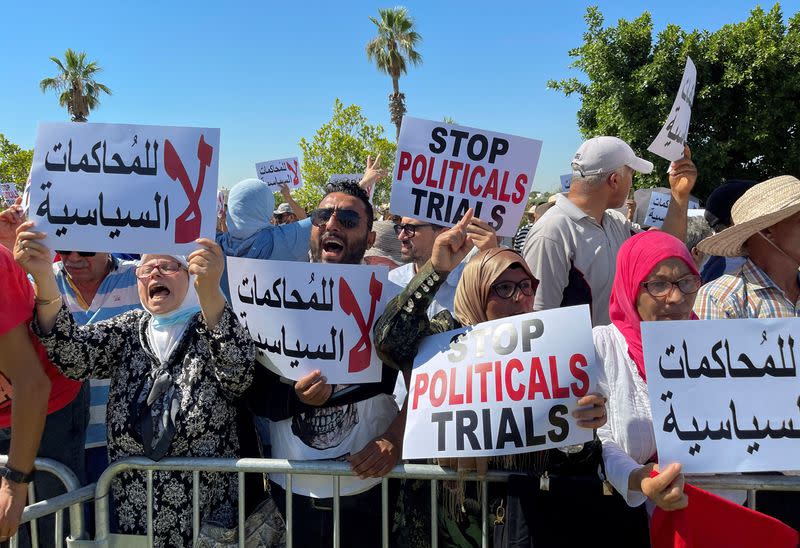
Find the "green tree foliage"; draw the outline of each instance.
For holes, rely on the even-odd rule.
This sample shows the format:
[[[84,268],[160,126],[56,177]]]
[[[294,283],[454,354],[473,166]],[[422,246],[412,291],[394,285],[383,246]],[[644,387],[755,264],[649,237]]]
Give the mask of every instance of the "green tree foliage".
[[[398,139],[402,120],[406,111],[405,102],[405,95],[399,91],[399,77],[407,72],[408,63],[416,66],[422,63],[422,55],[415,49],[423,39],[414,29],[414,20],[408,13],[407,9],[403,7],[392,8],[379,9],[379,20],[373,17],[369,18],[377,27],[378,35],[367,43],[366,52],[369,61],[374,62],[379,71],[388,75],[392,78],[393,92],[389,96],[389,106],[392,123],[396,125],[396,135]]]
[[[103,70],[95,61],[86,62],[86,52],[77,53],[68,48],[65,53],[63,62],[56,57],[49,58],[59,67],[59,73],[56,77],[43,79],[40,83],[40,88],[42,92],[53,90],[60,92],[59,105],[67,109],[73,122],[86,122],[90,111],[99,107],[99,93],[103,92],[110,95],[111,91],[108,87],[94,79],[96,74]]]
[[[697,66],[698,79],[688,139],[700,174],[693,194],[704,197],[726,178],[747,178],[761,181],[780,174],[798,174],[800,158],[800,70],[800,14],[795,14],[785,24],[780,7],[777,3],[768,13],[757,6],[745,21],[726,25],[714,33],[703,30],[685,31],[675,25],[669,25],[653,39],[653,23],[648,11],[633,21],[619,20],[616,26],[604,27],[604,18],[597,7],[589,7],[585,15],[587,25],[583,45],[568,52],[575,59],[571,66],[584,72],[589,82],[575,78],[548,82],[548,86],[569,95],[578,93],[583,103],[577,115],[579,127],[585,139],[597,135],[615,135],[628,141],[638,153],[643,153],[655,137],[665,120],[678,89],[687,54]],[[668,161],[650,155],[656,166],[652,174],[636,176],[636,187],[649,187],[663,185]]]
[[[32,163],[33,155],[33,150],[25,150],[10,141],[0,132],[0,182],[7,183],[14,182],[21,193],[23,189]]]
[[[323,124],[310,140],[302,138],[299,145],[303,152],[301,172],[305,184],[295,194],[295,200],[307,210],[315,208],[323,196],[323,188],[332,174],[339,174],[364,172],[367,156],[381,155],[380,167],[387,169],[391,172],[395,160],[396,144],[384,138],[384,128],[380,125],[370,125],[358,105],[345,106],[340,100],[336,99],[331,120]],[[374,204],[388,202],[390,190],[391,177],[387,177],[378,183],[374,196]]]

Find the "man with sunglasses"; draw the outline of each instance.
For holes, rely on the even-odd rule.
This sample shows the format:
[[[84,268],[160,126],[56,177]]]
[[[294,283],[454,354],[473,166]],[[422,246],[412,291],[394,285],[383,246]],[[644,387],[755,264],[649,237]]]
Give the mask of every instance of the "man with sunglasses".
[[[293,383],[283,382],[265,368],[257,367],[254,383],[246,396],[251,410],[260,416],[269,418],[273,457],[300,460],[316,460],[328,458],[347,459],[359,478],[343,479],[340,487],[341,501],[341,546],[378,546],[381,538],[380,515],[381,501],[380,476],[384,475],[398,462],[404,424],[398,420],[398,408],[391,394],[397,375],[396,369],[384,366],[381,382],[358,385],[329,385],[318,370]],[[312,225],[310,245],[312,262],[343,264],[362,264],[365,252],[374,244],[375,234],[372,229],[374,214],[366,192],[354,183],[342,182],[327,185],[325,196],[310,216]],[[332,538],[332,484],[328,476],[295,476],[292,480],[294,522],[303,525],[294,529],[294,543],[299,546],[328,546]],[[270,475],[271,492],[281,510],[285,511],[285,476]]]

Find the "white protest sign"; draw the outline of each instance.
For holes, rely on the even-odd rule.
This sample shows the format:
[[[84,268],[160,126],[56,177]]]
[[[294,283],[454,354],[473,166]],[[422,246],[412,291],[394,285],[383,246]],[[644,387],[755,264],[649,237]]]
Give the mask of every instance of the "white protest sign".
[[[587,442],[592,439],[592,430],[578,427],[572,415],[578,398],[589,393],[595,378],[595,355],[588,304],[514,316],[428,337],[420,345],[411,378],[403,451],[403,459],[502,455],[528,452]]]
[[[222,190],[217,190],[217,218],[223,218],[225,211],[225,196]]]
[[[300,188],[302,185],[302,180],[299,167],[299,162],[297,157],[282,159],[256,163],[257,177],[264,182],[270,187],[277,187],[272,190],[278,191],[280,185],[286,185],[293,190]]]
[[[672,195],[659,192],[652,192],[643,225],[653,227],[661,227],[666,217]],[[699,208],[699,202],[690,198],[688,206],[690,210]]]
[[[256,343],[258,361],[283,377],[296,380],[317,369],[333,384],[376,382],[381,379],[382,367],[372,344],[372,328],[395,292],[387,291],[388,271],[387,267],[272,261],[227,257],[227,265],[232,307]]]
[[[364,175],[361,173],[356,173],[352,174],[334,174],[329,177],[328,184],[335,183],[346,182],[358,185],[361,181]],[[372,203],[375,190],[375,184],[369,186],[366,190],[369,196],[370,203],[371,201]]]
[[[568,174],[562,175],[560,176],[561,188],[561,192],[565,193],[569,192],[573,175],[572,172]]]
[[[659,133],[647,150],[670,161],[676,161],[682,158],[691,118],[691,110],[695,94],[697,72],[694,64],[688,56],[679,90],[666,121]]]
[[[756,471],[783,471],[800,469],[800,386],[796,368],[795,345],[800,346],[800,318],[762,319],[642,322],[642,336],[648,388],[660,463],[680,462],[687,473],[718,473]]]
[[[9,206],[13,204],[19,195],[15,183],[0,183],[0,198],[4,202]]]
[[[447,226],[454,226],[469,208],[474,208],[476,216],[490,223],[500,236],[513,236],[523,214],[541,150],[542,141],[450,124],[419,119],[406,116],[403,121],[398,142],[395,168],[390,200],[392,212],[398,215],[416,218]]]
[[[38,130],[31,175],[29,218],[35,222],[37,229],[48,234],[45,244],[52,249],[132,253],[163,253],[188,254],[197,248],[196,239],[202,237],[214,239],[216,221],[214,213],[219,159],[219,129],[83,123],[41,123]]]

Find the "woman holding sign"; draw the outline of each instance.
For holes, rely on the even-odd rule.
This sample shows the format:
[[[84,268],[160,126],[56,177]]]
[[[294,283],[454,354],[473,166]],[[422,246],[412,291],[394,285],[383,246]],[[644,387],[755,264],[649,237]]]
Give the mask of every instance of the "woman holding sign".
[[[136,310],[91,325],[77,326],[61,299],[52,268],[50,251],[40,241],[46,235],[31,231],[32,223],[24,223],[19,228],[14,258],[35,278],[36,319],[33,325],[53,363],[68,377],[78,380],[93,378],[111,380],[107,412],[109,461],[132,456],[145,456],[156,461],[164,457],[239,457],[235,400],[252,382],[255,345],[224,300],[219,285],[225,259],[219,246],[209,239],[196,240],[200,247],[189,256],[144,255],[136,271],[140,299],[145,310]],[[153,527],[155,546],[189,546],[192,538],[192,474],[187,472],[154,472]],[[229,528],[237,524],[237,482],[234,474],[203,473],[200,484],[200,520]],[[112,486],[121,533],[145,534],[146,484],[143,472],[125,472],[116,478]]]
[[[466,265],[456,290],[454,305],[455,317],[446,309],[429,320],[426,311],[437,290],[472,247],[468,226],[474,213],[470,209],[457,225],[439,235],[434,244],[430,261],[421,269],[400,295],[390,302],[375,329],[375,343],[378,354],[385,363],[397,367],[408,377],[421,340],[426,336],[488,321],[532,312],[534,293],[538,284],[521,255],[509,249],[495,248],[480,252]],[[439,538],[443,546],[481,546],[480,499],[474,489],[466,489],[461,481],[457,486],[449,486],[445,509],[439,513]],[[556,450],[548,450],[490,459],[495,467],[539,474],[556,470],[563,474],[579,468],[592,474],[600,459],[600,447],[597,441],[572,454]],[[578,405],[584,407],[574,413],[579,425],[586,428],[597,428],[606,421],[605,400],[601,395],[591,394],[578,399]],[[442,465],[458,467],[459,471],[476,469],[483,474],[487,471],[489,459],[447,459]],[[537,544],[561,537],[561,541],[574,539],[556,527],[541,526],[533,537]],[[545,508],[551,501],[546,501],[541,508],[542,523],[557,515],[571,519],[584,519],[573,514],[574,509],[557,507]],[[506,484],[490,484],[489,498],[493,509],[506,504]],[[406,518],[406,522],[424,528],[422,520]],[[508,527],[513,529],[521,524],[509,522]],[[561,495],[580,497],[576,492]],[[502,507],[495,515],[500,516],[505,511]],[[424,538],[424,533],[413,537]],[[406,512],[415,510],[407,507]]]

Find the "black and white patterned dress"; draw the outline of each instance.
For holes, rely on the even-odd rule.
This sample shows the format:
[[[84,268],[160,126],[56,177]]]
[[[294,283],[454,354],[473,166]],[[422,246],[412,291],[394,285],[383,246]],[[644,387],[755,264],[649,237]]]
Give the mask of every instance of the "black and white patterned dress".
[[[61,308],[54,327],[49,335],[40,337],[53,363],[67,376],[74,379],[111,379],[107,410],[108,448],[110,462],[130,456],[146,455],[136,416],[142,407],[152,386],[154,377],[166,370],[172,377],[174,399],[179,405],[175,422],[175,433],[165,457],[212,457],[235,458],[239,456],[239,442],[236,430],[236,409],[231,401],[243,393],[252,382],[254,351],[252,340],[236,319],[228,305],[214,330],[208,330],[201,312],[192,318],[166,366],[162,366],[150,348],[146,334],[151,315],[139,309],[88,326],[78,326],[65,306]],[[190,472],[154,472],[153,494],[154,538],[156,546],[189,546],[191,542],[192,520],[192,481]],[[131,534],[146,534],[146,475],[141,472],[124,472],[116,477],[112,486],[120,532]],[[203,473],[201,477],[200,498],[201,521],[212,521],[225,527],[235,527],[237,507],[237,480],[235,474]],[[167,401],[155,401],[151,411],[151,420],[159,421]]]

